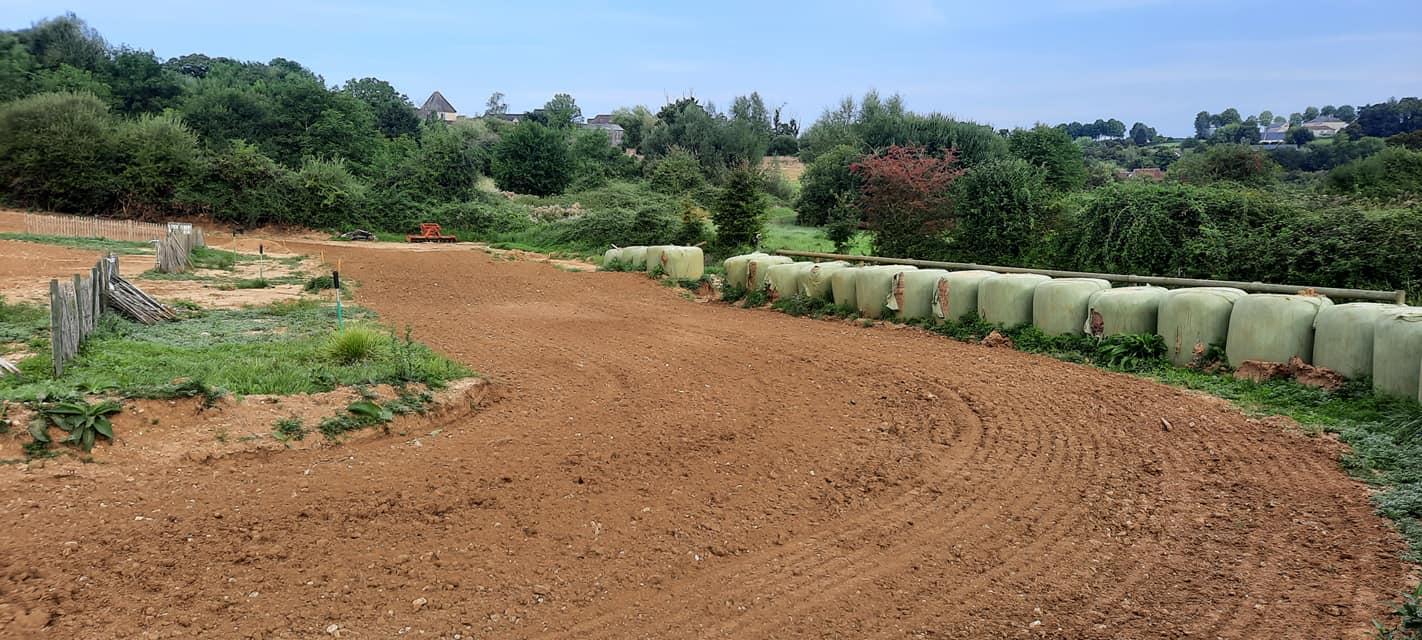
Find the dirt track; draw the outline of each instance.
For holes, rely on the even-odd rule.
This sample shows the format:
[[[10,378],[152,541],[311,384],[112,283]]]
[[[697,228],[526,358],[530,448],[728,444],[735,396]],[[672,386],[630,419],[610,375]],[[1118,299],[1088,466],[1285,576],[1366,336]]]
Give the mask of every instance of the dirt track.
[[[341,249],[346,272],[360,280],[359,301],[499,382],[502,397],[476,416],[416,445],[394,438],[252,458],[123,469],[107,480],[0,470],[0,635],[7,637],[328,637],[327,628],[346,638],[426,637],[727,638],[1359,638],[1405,583],[1401,541],[1337,467],[1338,444],[1242,416],[1218,400],[1029,355],[957,343],[911,330],[816,321],[681,300],[678,293],[635,274],[562,272],[538,263],[496,261],[473,251],[412,253]]]

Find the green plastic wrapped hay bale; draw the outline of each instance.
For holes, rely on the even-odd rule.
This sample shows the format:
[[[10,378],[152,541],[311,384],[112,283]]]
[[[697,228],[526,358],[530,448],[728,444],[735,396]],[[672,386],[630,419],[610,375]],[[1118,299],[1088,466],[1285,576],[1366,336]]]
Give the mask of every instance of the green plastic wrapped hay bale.
[[[801,277],[799,289],[799,293],[811,298],[820,299],[832,299],[832,278],[833,274],[843,269],[850,267],[849,263],[842,261],[816,263]]]
[[[667,277],[680,280],[698,280],[704,275],[705,262],[704,253],[700,247],[692,247],[676,246],[664,250],[660,257],[661,268]]]
[[[863,317],[877,319],[881,318],[888,298],[892,290],[894,275],[900,272],[914,270],[915,267],[904,265],[877,265],[866,267],[856,273],[855,285],[856,305],[859,314]]]
[[[1036,274],[999,274],[982,279],[978,286],[978,314],[985,322],[1004,329],[1012,329],[1028,325],[1032,320],[1035,289],[1041,284],[1052,279],[1047,276]]]
[[[792,262],[790,263],[773,265],[768,268],[767,273],[768,290],[772,299],[786,298],[794,295],[798,292],[800,281],[804,274],[814,267],[814,262]]]
[[[1231,316],[1235,301],[1247,295],[1243,290],[1221,287],[1199,287],[1170,290],[1161,299],[1158,314],[1157,332],[1166,342],[1168,360],[1179,366],[1186,366],[1195,361],[1197,351],[1202,354],[1213,345],[1223,345],[1227,341]]]
[[[725,281],[726,286],[745,288],[747,284],[747,273],[749,261],[754,258],[769,255],[759,252],[730,257],[723,262]]]
[[[1373,374],[1373,387],[1376,392],[1388,395],[1422,400],[1422,352],[1422,307],[1405,307],[1384,312],[1375,322],[1374,329]]]
[[[1089,301],[1094,293],[1112,287],[1108,281],[1095,278],[1060,278],[1041,283],[1034,292],[1033,303],[1032,324],[1048,335],[1080,335],[1084,333]]]
[[[1347,378],[1356,378],[1372,375],[1373,369],[1374,335],[1376,323],[1381,316],[1388,312],[1401,309],[1397,305],[1378,303],[1351,303],[1322,308],[1315,319],[1313,365],[1334,371]]]
[[[857,307],[857,293],[855,285],[857,280],[857,275],[864,267],[851,267],[835,270],[830,276],[832,300],[835,305],[843,307]]]
[[[894,273],[890,294],[885,306],[896,313],[896,317],[902,320],[909,320],[933,317],[932,305],[936,286],[941,277],[948,275],[948,271],[940,269],[917,269]]]
[[[995,272],[982,270],[955,271],[939,277],[931,304],[933,313],[938,317],[951,321],[958,321],[971,313],[976,314],[978,309],[978,292],[980,283],[988,277],[999,275]]]
[[[662,254],[668,250],[677,248],[672,245],[659,245],[657,246],[648,246],[645,251],[643,268],[647,271],[651,272],[663,267]]]
[[[604,268],[608,268],[617,263],[621,263],[622,252],[623,250],[619,248],[612,248],[605,252],[601,263]]]
[[[1270,294],[1250,294],[1236,300],[1232,311],[1226,346],[1226,353],[1229,365],[1236,368],[1248,360],[1282,364],[1297,356],[1305,363],[1311,363],[1314,343],[1314,322],[1320,309],[1333,305],[1328,298],[1320,296]]]
[[[645,270],[645,259],[647,247],[643,246],[623,247],[621,254],[621,259],[623,263],[633,270]]]
[[[768,286],[768,271],[771,266],[793,262],[792,258],[784,256],[758,256],[750,259],[747,266],[747,274],[746,279],[748,291],[762,291]]]
[[[1167,291],[1163,288],[1151,286],[1136,286],[1101,290],[1092,294],[1088,303],[1087,318],[1082,330],[1086,333],[1095,336],[1154,334],[1158,328],[1158,311],[1160,302]]]

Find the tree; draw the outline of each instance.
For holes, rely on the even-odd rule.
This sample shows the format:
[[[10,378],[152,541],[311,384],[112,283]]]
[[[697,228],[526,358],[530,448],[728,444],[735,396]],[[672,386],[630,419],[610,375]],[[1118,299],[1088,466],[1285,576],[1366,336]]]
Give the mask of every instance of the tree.
[[[1351,105],[1339,105],[1334,114],[1337,118],[1346,122],[1353,122],[1357,117],[1355,108]]]
[[[865,157],[850,168],[862,181],[857,204],[870,231],[875,235],[875,252],[892,257],[928,257],[941,254],[945,246],[944,235],[954,224],[950,186],[963,172],[952,149],[942,156],[929,153],[922,147],[893,146],[878,154]]]
[[[970,261],[988,264],[1021,264],[1043,240],[1050,225],[1052,194],[1042,170],[1019,159],[1014,158],[990,161],[969,170],[954,183],[954,203],[958,225],[953,235],[953,246]]]
[[[1266,109],[1259,114],[1257,118],[1257,122],[1267,125],[1268,124],[1273,123],[1275,117],[1272,111]]]
[[[116,111],[124,114],[157,113],[170,106],[175,106],[182,89],[178,75],[164,67],[156,58],[153,52],[122,49],[114,54],[112,65],[107,65],[104,80],[112,92],[111,103]]]
[[[1291,127],[1286,133],[1285,138],[1285,142],[1289,144],[1301,145],[1306,144],[1314,140],[1315,136],[1310,130],[1302,127]]]
[[[1195,184],[1208,184],[1227,181],[1254,187],[1266,186],[1276,180],[1280,167],[1264,153],[1245,145],[1235,144],[1216,144],[1208,147],[1203,151],[1190,152],[1169,166],[1169,176],[1177,181]]]
[[[1261,135],[1258,125],[1249,123],[1233,123],[1219,127],[1211,137],[1210,142],[1216,144],[1254,144],[1259,142]]]
[[[624,131],[622,145],[623,149],[634,149],[639,147],[646,132],[655,126],[657,122],[656,116],[646,107],[641,104],[631,108],[618,108],[612,112],[612,122],[622,127]]]
[[[1303,114],[1296,112],[1291,113],[1288,119],[1288,124],[1291,126],[1297,126],[1302,124],[1305,120]]]
[[[113,204],[116,161],[113,120],[102,102],[92,94],[42,93],[0,105],[0,184],[4,184],[6,198],[16,205],[57,211],[92,214],[102,212]]]
[[[1123,122],[1114,118],[1112,118],[1106,121],[1102,134],[1114,138],[1120,138],[1125,137],[1127,131]]]
[[[764,200],[759,190],[760,179],[747,163],[731,170],[713,213],[713,220],[717,228],[717,245],[727,249],[751,245],[763,228],[765,208]]]
[[[1082,149],[1065,133],[1058,129],[1039,125],[1029,130],[1019,129],[1012,132],[1008,139],[1009,150],[1012,155],[1044,169],[1048,177],[1048,184],[1059,190],[1069,191],[1081,188],[1085,183],[1087,173]]]
[[[121,211],[137,217],[166,214],[176,209],[179,195],[188,192],[199,177],[203,160],[196,135],[184,125],[176,114],[170,112],[158,115],[147,114],[121,123],[116,132],[116,156],[118,165],[122,167],[116,179],[116,194]]]
[[[392,138],[402,135],[418,135],[420,128],[420,122],[414,106],[406,95],[398,92],[389,82],[371,77],[347,80],[342,90],[368,106],[374,114],[376,127],[386,136]]]
[[[1322,116],[1333,116],[1336,111],[1336,107],[1333,105],[1326,105],[1319,110],[1319,114]]]
[[[1201,139],[1205,139],[1209,137],[1211,127],[1213,123],[1213,119],[1211,115],[1208,111],[1202,111],[1196,114],[1194,122],[1194,126],[1197,138]]]
[[[1309,106],[1303,111],[1302,117],[1305,122],[1310,121],[1318,117],[1321,111],[1317,107]]]
[[[1282,125],[1287,123],[1289,121],[1283,116],[1275,116],[1272,120],[1272,124],[1276,126]]]
[[[851,170],[851,166],[863,155],[854,146],[840,145],[819,156],[805,168],[800,180],[801,190],[795,205],[798,223],[804,225],[821,225],[827,222],[834,207],[843,204],[853,204],[858,191],[859,179]]]
[[[1157,135],[1157,130],[1140,122],[1135,122],[1130,129],[1130,137],[1133,143],[1139,146],[1144,146],[1149,144],[1154,140]]]
[[[567,143],[561,132],[532,121],[522,121],[503,136],[495,149],[493,161],[493,176],[499,188],[508,191],[541,196],[554,195],[562,192],[571,182],[573,175],[573,164]]]
[[[1385,102],[1365,106],[1359,109],[1354,125],[1359,129],[1359,133],[1364,136],[1387,137],[1400,133],[1405,133],[1422,128],[1422,100],[1414,96],[1400,99],[1391,99]]]
[[[571,95],[564,93],[557,94],[543,106],[543,111],[541,115],[547,126],[555,128],[568,128],[583,121],[583,116],[581,110]]]
[[[673,148],[653,164],[650,173],[650,184],[654,190],[670,195],[680,195],[694,192],[706,184],[699,160],[690,151],[679,148]]]
[[[1232,124],[1236,124],[1242,122],[1242,118],[1239,112],[1236,108],[1230,107],[1215,116],[1215,124],[1218,126],[1224,126]]]
[[[501,116],[507,113],[508,105],[504,102],[505,94],[495,91],[491,95],[486,102],[486,108],[484,112],[485,117]]]
[[[101,36],[73,13],[67,13],[63,16],[41,20],[28,29],[16,33],[40,67],[52,69],[64,64],[87,71],[98,72],[109,63],[109,47]]]
[[[1422,152],[1399,147],[1389,147],[1374,155],[1337,167],[1325,176],[1324,188],[1331,193],[1361,196],[1380,199],[1415,199],[1422,196]]]

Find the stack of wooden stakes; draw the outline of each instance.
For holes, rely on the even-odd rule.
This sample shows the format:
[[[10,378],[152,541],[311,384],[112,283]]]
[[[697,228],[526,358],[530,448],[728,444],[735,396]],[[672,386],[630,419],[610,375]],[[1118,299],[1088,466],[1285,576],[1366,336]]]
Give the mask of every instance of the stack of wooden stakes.
[[[87,275],[74,275],[72,282],[50,281],[52,359],[55,376],[62,375],[64,366],[78,352],[83,340],[93,332],[103,314],[113,310],[136,321],[148,324],[178,319],[174,311],[146,294],[119,275],[118,261],[116,255],[100,259]]]

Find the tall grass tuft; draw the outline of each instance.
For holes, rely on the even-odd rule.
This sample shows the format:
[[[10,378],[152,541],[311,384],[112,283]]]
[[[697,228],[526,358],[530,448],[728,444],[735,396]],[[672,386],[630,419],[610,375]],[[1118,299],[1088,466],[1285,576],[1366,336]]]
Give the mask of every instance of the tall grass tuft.
[[[339,331],[331,336],[328,347],[329,355],[338,363],[348,365],[367,361],[376,357],[389,342],[388,336],[370,327],[355,325]]]

